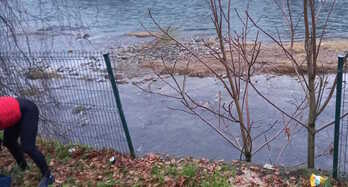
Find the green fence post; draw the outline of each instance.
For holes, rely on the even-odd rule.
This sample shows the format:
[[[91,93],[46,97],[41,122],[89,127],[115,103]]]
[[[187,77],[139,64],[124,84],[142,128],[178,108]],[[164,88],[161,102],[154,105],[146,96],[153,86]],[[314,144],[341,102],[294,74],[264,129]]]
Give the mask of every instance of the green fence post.
[[[344,62],[344,56],[340,56],[342,55],[338,56],[338,65],[337,76],[336,95],[336,104],[335,119],[334,138],[334,142],[333,169],[333,176],[336,180],[337,179],[338,167],[338,153],[339,145],[340,119],[341,111],[342,83],[343,68]]]
[[[125,117],[122,107],[119,91],[117,86],[115,77],[113,73],[110,58],[108,53],[103,55],[107,67],[108,75],[109,73],[109,78],[111,83],[114,95],[117,105],[120,117],[124,130],[127,141],[131,156],[134,158],[135,158],[135,154],[134,149],[130,135],[127,123]]]

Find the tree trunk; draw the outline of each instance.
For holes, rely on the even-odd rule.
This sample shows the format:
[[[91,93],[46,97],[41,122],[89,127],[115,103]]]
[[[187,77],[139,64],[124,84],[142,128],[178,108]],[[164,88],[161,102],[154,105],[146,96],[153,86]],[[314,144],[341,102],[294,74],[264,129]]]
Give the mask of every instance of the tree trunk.
[[[252,160],[252,156],[251,152],[247,152],[247,150],[244,155],[246,160],[244,161],[248,162],[251,162]]]
[[[315,87],[315,78],[312,73],[314,72],[308,74],[310,75],[308,76],[309,80],[309,106],[308,126],[308,146],[307,148],[308,152],[307,157],[308,155],[307,163],[307,167],[310,168],[314,168],[315,164],[315,131],[316,111],[316,106]],[[314,68],[309,68],[309,70],[312,70]]]
[[[307,149],[308,151],[307,158],[308,156],[307,163],[307,167],[310,168],[314,168],[315,164],[315,130],[316,112],[317,104],[316,104],[315,83],[315,76],[313,72],[313,64],[312,60],[311,55],[308,55],[308,59],[307,60],[309,61],[308,66],[309,64],[308,71],[308,81],[309,85],[308,94],[309,107],[308,122],[307,127],[308,125],[308,145]],[[312,54],[311,52],[308,54]]]
[[[304,13],[305,35],[305,43],[306,57],[308,73],[308,92],[307,99],[309,106],[309,113],[307,127],[308,125],[308,130],[307,165],[308,168],[315,168],[315,124],[317,112],[316,93],[315,83],[316,75],[316,31],[315,27],[316,27],[315,19],[314,0],[309,0],[310,9],[311,23],[309,22],[308,11],[308,1],[304,0]],[[310,28],[311,25],[311,30]]]
[[[314,168],[315,166],[315,134],[314,132],[315,128],[315,124],[313,123],[314,124],[309,124],[308,134],[308,138],[307,159],[307,167],[310,168]]]
[[[243,116],[243,112],[240,105],[239,101],[237,97],[234,97],[235,104],[237,112],[237,113],[239,117],[240,122],[239,122],[242,139],[244,148],[243,149],[245,158],[247,162],[251,162],[252,155],[251,152],[252,146],[252,142],[248,130],[245,125]]]

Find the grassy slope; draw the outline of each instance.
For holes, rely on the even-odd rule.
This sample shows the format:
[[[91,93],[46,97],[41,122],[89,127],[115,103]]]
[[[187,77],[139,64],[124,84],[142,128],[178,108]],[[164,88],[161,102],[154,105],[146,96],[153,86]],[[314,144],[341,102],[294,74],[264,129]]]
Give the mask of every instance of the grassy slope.
[[[259,166],[236,161],[230,164],[226,164],[218,161],[198,160],[190,158],[181,159],[168,157],[162,157],[152,154],[134,159],[134,160],[110,150],[95,150],[80,146],[64,145],[54,142],[45,142],[40,140],[37,145],[44,153],[47,157],[48,162],[56,178],[56,183],[52,186],[149,186],[249,186],[252,184],[263,186],[279,185],[292,186],[309,186],[309,177],[312,172],[304,169],[302,170],[290,171],[283,168],[277,168],[273,170],[266,170]],[[39,180],[40,175],[38,170],[30,160],[30,169],[23,172],[16,167],[14,161],[5,148],[0,153],[0,172],[9,175],[13,176],[13,186],[36,186]],[[113,155],[116,159],[115,163],[111,163],[109,160]],[[331,180],[331,184],[338,184]]]

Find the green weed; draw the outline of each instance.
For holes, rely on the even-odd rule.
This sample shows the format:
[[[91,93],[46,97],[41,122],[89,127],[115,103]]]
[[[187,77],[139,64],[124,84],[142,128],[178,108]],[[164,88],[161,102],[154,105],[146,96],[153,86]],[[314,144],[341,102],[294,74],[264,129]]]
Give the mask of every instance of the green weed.
[[[197,168],[197,166],[193,164],[188,164],[184,166],[182,171],[182,175],[189,178],[193,178],[196,174]]]

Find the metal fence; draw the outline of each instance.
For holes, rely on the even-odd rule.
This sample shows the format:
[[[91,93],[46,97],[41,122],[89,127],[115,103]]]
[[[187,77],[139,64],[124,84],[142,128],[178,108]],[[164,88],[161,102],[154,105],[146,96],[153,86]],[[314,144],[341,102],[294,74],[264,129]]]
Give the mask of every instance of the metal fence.
[[[93,147],[100,148],[112,148],[122,153],[134,155],[134,152],[127,126],[123,113],[117,86],[114,76],[116,71],[110,67],[117,65],[113,54],[107,55],[97,52],[69,52],[59,53],[55,52],[45,53],[20,53],[22,52],[10,53],[0,53],[0,86],[1,84],[0,94],[6,94],[29,98],[38,104],[41,112],[40,135],[46,138],[58,140],[63,143],[86,144]]]
[[[336,94],[336,102],[335,121],[334,144],[333,170],[333,174],[334,178],[346,178],[348,175],[348,157],[347,153],[348,147],[348,117],[341,117],[348,112],[345,107],[348,107],[348,84],[348,77],[347,73],[348,68],[347,64],[347,60],[348,54],[345,56],[339,56],[338,59],[337,85]]]

